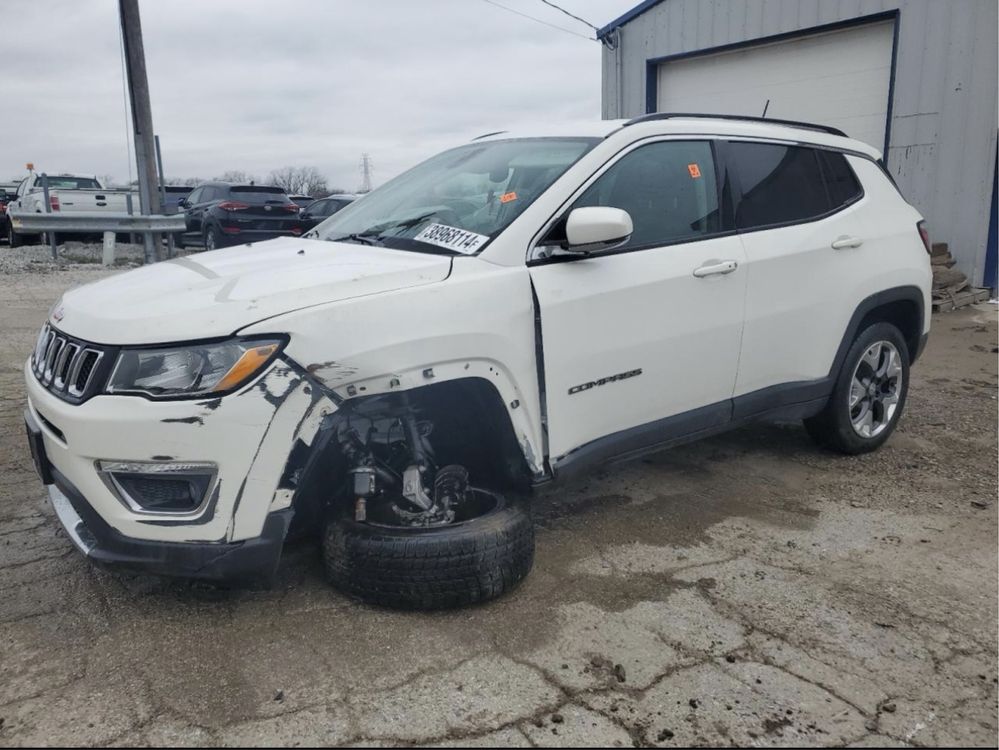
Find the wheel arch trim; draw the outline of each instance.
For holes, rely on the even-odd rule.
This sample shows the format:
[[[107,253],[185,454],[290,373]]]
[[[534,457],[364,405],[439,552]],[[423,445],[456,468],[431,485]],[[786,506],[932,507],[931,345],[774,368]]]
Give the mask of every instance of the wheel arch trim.
[[[916,311],[915,336],[907,335],[907,331],[902,331],[909,349],[910,364],[914,363],[920,354],[925,337],[925,302],[923,290],[913,285],[905,285],[880,291],[867,297],[859,303],[851,317],[836,353],[828,376],[834,380],[838,376],[850,347],[861,331],[861,324],[878,310],[899,303],[913,304]]]

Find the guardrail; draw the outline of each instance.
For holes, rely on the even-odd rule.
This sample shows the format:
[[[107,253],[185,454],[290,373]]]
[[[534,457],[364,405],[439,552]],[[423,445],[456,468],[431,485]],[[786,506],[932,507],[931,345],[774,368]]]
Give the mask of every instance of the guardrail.
[[[146,248],[152,248],[152,235],[157,234],[167,234],[170,255],[174,254],[171,233],[185,230],[185,219],[183,214],[167,215],[147,215],[112,212],[79,212],[21,213],[8,211],[8,216],[12,229],[18,233],[31,234],[49,233],[49,242],[54,260],[58,260],[55,239],[55,233],[104,233],[104,262],[106,266],[114,261],[115,233],[141,234],[146,238]],[[147,251],[147,262],[151,261]]]
[[[21,233],[62,232],[81,233],[93,232],[98,233],[109,231],[114,232],[144,234],[150,232],[158,233],[183,231],[185,227],[185,218],[183,214],[169,215],[130,215],[126,213],[106,212],[54,212],[50,213],[10,213],[9,217],[14,229]]]

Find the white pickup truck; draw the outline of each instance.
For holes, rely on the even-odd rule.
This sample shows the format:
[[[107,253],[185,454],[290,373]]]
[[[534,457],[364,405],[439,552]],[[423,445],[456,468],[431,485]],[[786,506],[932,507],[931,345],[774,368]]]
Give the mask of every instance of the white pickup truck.
[[[52,212],[127,212],[127,191],[106,188],[96,176],[62,174],[47,176],[49,191],[49,202]],[[9,219],[15,220],[19,214],[46,213],[42,174],[31,172],[17,187],[15,199],[6,206]],[[38,239],[42,234],[15,230],[16,221],[7,221],[8,242],[11,247],[28,244]]]
[[[534,536],[526,500],[530,487],[767,418],[800,419],[818,443],[849,455],[873,451],[889,439],[904,409],[910,372],[929,332],[930,246],[921,215],[902,198],[873,148],[826,127],[769,120],[659,115],[513,135],[494,133],[433,157],[344,208],[307,233],[160,262],[71,290],[52,308],[25,368],[28,407],[25,418],[32,454],[58,517],[79,549],[96,562],[164,574],[223,579],[274,573],[287,532],[319,533],[331,583],[354,596],[388,606],[434,608],[484,601],[514,586],[533,566]]]

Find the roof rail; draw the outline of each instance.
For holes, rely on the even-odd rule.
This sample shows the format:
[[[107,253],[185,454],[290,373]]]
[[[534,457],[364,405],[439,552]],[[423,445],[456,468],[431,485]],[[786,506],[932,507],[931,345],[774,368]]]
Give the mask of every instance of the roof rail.
[[[487,138],[493,136],[502,134],[508,132],[504,130],[496,131],[483,134],[476,137],[471,140],[475,141]]]
[[[634,118],[625,123],[624,127],[643,122],[679,118],[693,118],[716,119],[774,124],[822,132],[843,137],[848,137],[842,130],[833,127],[819,124],[790,120],[743,115],[723,114],[689,113],[674,113],[651,113]]]

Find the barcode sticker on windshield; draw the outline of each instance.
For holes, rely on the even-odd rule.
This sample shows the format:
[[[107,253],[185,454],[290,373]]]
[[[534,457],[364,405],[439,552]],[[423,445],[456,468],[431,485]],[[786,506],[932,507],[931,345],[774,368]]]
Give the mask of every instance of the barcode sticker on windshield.
[[[446,225],[434,223],[430,225],[416,236],[414,240],[447,248],[463,254],[474,254],[479,247],[489,240],[489,236],[479,234]]]

